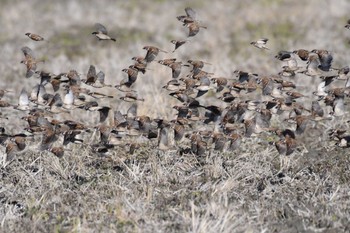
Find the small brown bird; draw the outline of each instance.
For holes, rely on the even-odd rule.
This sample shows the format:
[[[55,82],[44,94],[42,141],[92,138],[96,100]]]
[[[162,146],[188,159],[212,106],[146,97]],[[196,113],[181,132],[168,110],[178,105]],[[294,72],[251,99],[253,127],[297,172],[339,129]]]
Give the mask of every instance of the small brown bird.
[[[294,117],[289,118],[292,120],[295,120],[297,126],[296,127],[295,133],[299,135],[303,133],[304,133],[305,130],[309,121],[312,120],[312,116],[310,115],[298,115]]]
[[[25,46],[26,47],[22,47],[21,49],[25,57],[21,62],[22,63],[27,66],[26,78],[30,78],[36,72],[37,64],[38,63],[44,61],[37,61],[34,56],[33,52],[29,47]]]
[[[176,50],[181,46],[185,44],[185,43],[189,41],[187,40],[171,40],[170,42],[175,45],[175,47],[173,51],[174,53],[175,51]]]
[[[159,60],[158,63],[164,65],[164,66],[168,66],[175,62],[176,60],[176,58],[166,58],[168,59]]]
[[[154,46],[144,46],[143,49],[145,49],[147,52],[145,56],[145,59],[147,63],[149,63],[153,61],[157,56],[160,53],[158,52],[162,52],[167,53],[167,51],[162,50]]]
[[[185,9],[186,15],[177,16],[176,18],[180,21],[185,25],[189,23],[194,22],[196,19],[196,12],[190,7],[186,7]]]
[[[258,84],[261,84],[262,86],[262,91],[263,95],[270,95],[272,92],[274,88],[273,80],[270,77],[264,76],[260,78],[258,78]]]
[[[308,60],[309,54],[310,52],[308,50],[302,49],[297,49],[299,50],[294,50],[293,53],[298,55],[301,60],[306,61]]]
[[[86,79],[81,79],[81,81],[88,85],[93,85],[96,81],[98,77],[97,76],[96,70],[95,67],[96,66],[90,65],[89,68]]]
[[[108,32],[106,28],[106,27],[99,23],[96,23],[95,25],[96,31],[91,33],[96,36],[99,40],[109,40],[116,41],[116,39],[114,38],[110,38],[112,37],[108,36]]]
[[[268,40],[267,38],[260,38],[262,39],[258,39],[257,41],[250,42],[252,43],[249,43],[257,48],[262,49],[269,50],[269,49],[266,45],[266,44]]]
[[[129,68],[121,70],[124,72],[128,74],[128,81],[126,82],[130,83],[130,87],[134,82],[136,82],[138,74],[139,71],[138,71],[133,65],[129,66]]]
[[[200,28],[208,29],[206,28],[208,27],[199,24],[199,22],[195,21],[193,22],[191,22],[187,24],[188,29],[189,29],[188,33],[188,37],[192,37],[196,35],[197,35],[200,30]]]
[[[306,96],[298,92],[292,91],[288,91],[285,93],[293,99],[291,100],[297,99],[303,97],[304,97]]]
[[[228,82],[227,78],[223,77],[219,77],[217,78],[211,78],[211,81],[215,84],[217,85],[216,90],[217,92],[221,92],[226,86],[227,88]]]
[[[320,69],[323,71],[329,71],[331,67],[331,64],[333,60],[333,57],[330,51],[323,49],[319,50],[315,49],[310,52],[315,53],[318,55],[320,63],[319,68]]]
[[[29,37],[31,39],[35,41],[42,41],[45,39],[43,37],[37,34],[31,33],[26,33],[25,35]]]
[[[170,67],[172,70],[172,78],[174,79],[178,78],[181,72],[183,66],[189,66],[185,64],[182,64],[181,60],[180,62],[174,62],[167,66]]]

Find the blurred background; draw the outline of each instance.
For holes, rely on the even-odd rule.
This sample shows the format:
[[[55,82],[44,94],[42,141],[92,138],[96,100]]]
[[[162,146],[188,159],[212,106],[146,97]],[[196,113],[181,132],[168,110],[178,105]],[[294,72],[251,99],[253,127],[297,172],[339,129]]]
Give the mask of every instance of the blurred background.
[[[174,57],[181,61],[194,60],[201,60],[212,63],[203,69],[215,73],[215,77],[221,76],[231,78],[236,69],[262,74],[276,74],[280,71],[281,63],[273,57],[281,50],[311,49],[326,49],[331,51],[334,57],[333,66],[338,67],[349,65],[350,31],[344,28],[350,12],[350,0],[311,0],[307,1],[289,0],[257,0],[236,1],[224,0],[215,2],[211,1],[122,0],[118,1],[107,0],[95,1],[90,0],[82,1],[44,1],[38,0],[18,1],[1,0],[0,19],[1,24],[0,31],[0,64],[1,78],[0,89],[14,90],[7,97],[10,102],[17,104],[19,93],[24,86],[28,92],[39,80],[34,77],[25,79],[26,67],[19,62],[24,58],[20,48],[27,46],[31,48],[38,59],[45,59],[45,63],[38,64],[38,70],[43,70],[58,74],[75,68],[83,79],[91,64],[106,74],[105,82],[114,86],[128,76],[121,70],[133,64],[132,57],[145,55],[146,51],[141,48],[147,45],[152,45],[170,52],[158,54],[157,60]],[[171,69],[154,62],[149,65],[149,69],[144,75],[140,74],[135,87],[140,97],[146,99],[139,107],[139,114],[146,114],[152,117],[172,117],[175,113],[169,105],[177,102],[161,87],[171,80]],[[189,38],[190,42],[181,47],[173,53],[174,45],[169,42],[173,39],[186,39],[188,31],[175,17],[184,14],[184,7],[192,7],[197,13],[197,17],[208,29],[201,30],[195,37]],[[118,42],[106,41],[99,41],[90,33],[95,30],[94,24],[98,22],[106,26],[110,36],[115,37]],[[117,97],[103,104],[125,111],[131,105],[118,99],[124,94],[110,87],[106,92]],[[268,38],[269,51],[262,51],[250,45],[250,42],[260,38]],[[36,33],[44,37],[48,42],[35,42],[24,36],[26,32]],[[296,77],[297,84],[305,85],[304,77]]]

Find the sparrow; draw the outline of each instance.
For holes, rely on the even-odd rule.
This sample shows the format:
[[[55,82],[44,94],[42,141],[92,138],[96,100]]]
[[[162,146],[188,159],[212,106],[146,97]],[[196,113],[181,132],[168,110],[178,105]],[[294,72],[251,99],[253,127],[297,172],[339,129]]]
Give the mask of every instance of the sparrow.
[[[44,61],[40,61],[36,60],[33,54],[33,52],[29,47],[25,46],[26,47],[22,47],[21,49],[25,57],[21,62],[22,63],[27,66],[26,78],[30,78],[36,72],[37,64],[38,63]]]
[[[25,33],[25,35],[29,37],[31,39],[35,41],[42,41],[45,39],[43,37],[37,34],[31,33]]]
[[[175,58],[166,58],[168,59],[158,60],[158,63],[164,65],[164,66],[168,66],[175,62],[177,59]]]
[[[257,83],[262,85],[262,94],[265,95],[270,95],[272,92],[274,88],[274,84],[273,81],[270,77],[264,76],[262,77],[257,79],[258,81]]]
[[[173,51],[174,53],[175,51],[176,50],[181,46],[185,44],[185,43],[189,41],[187,40],[171,40],[170,42],[175,45],[175,47]]]
[[[172,70],[172,78],[174,79],[178,78],[181,72],[182,67],[185,66],[189,66],[186,64],[182,64],[181,60],[180,62],[174,62],[168,65],[168,68],[169,66]]]
[[[95,67],[96,66],[90,65],[89,68],[86,79],[81,79],[82,82],[88,85],[91,85],[92,86],[96,81],[98,77],[97,76],[96,70]]]
[[[196,12],[190,7],[186,7],[185,9],[186,15],[177,16],[176,18],[181,22],[185,25],[184,26],[189,23],[194,22],[196,19]]]
[[[145,56],[145,59],[147,63],[149,63],[153,61],[159,53],[160,52],[168,53],[167,52],[167,51],[162,50],[154,46],[144,46],[143,49],[145,49],[147,52]]]
[[[297,55],[298,55],[299,58],[303,61],[307,61],[309,56],[309,52],[310,53],[308,50],[302,49],[297,49],[299,50],[294,50],[293,53]]]
[[[184,87],[177,79],[173,79],[169,81],[168,80],[167,84],[162,87],[163,88],[169,91],[177,91],[183,89]]]
[[[267,38],[262,38],[256,41],[251,42],[250,44],[256,47],[256,48],[269,50],[269,49],[266,45],[266,44],[268,40]]]
[[[115,42],[117,40],[114,38],[110,38],[112,37],[108,36],[108,32],[106,28],[106,27],[99,23],[96,23],[95,25],[96,31],[91,33],[96,36],[99,40],[111,40]]]
[[[193,22],[191,22],[187,24],[188,29],[189,29],[188,33],[188,37],[192,37],[196,35],[197,35],[200,30],[200,28],[208,29],[206,28],[208,27],[199,24],[199,22],[195,21]]]
[[[226,88],[228,84],[228,79],[224,77],[219,77],[215,78],[211,78],[211,80],[215,85],[216,83],[216,92],[222,92],[220,91],[224,90],[225,86]]]
[[[195,75],[199,72],[200,72],[202,68],[203,68],[205,64],[207,64],[211,65],[210,63],[198,60],[188,60],[187,62],[191,65],[193,66],[192,69],[193,74]]]
[[[331,52],[330,52],[326,50],[319,50],[315,49],[310,52],[315,53],[318,55],[320,63],[319,68],[323,71],[329,71],[331,67],[331,64],[333,60],[333,56],[332,56]]]

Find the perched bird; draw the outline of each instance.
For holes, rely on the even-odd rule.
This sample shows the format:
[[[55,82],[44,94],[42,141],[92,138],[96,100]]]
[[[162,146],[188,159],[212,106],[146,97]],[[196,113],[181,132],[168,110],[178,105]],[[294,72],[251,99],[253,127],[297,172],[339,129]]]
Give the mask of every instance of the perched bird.
[[[268,40],[267,38],[262,38],[256,41],[251,42],[250,44],[256,47],[256,48],[269,50],[269,49],[266,45],[266,44]]]
[[[31,33],[26,33],[25,35],[29,37],[31,39],[35,41],[42,41],[45,39],[43,37],[37,34]]]
[[[111,38],[108,34],[108,32],[106,28],[106,27],[99,23],[96,23],[95,25],[96,31],[91,33],[96,36],[99,40],[109,40],[116,41],[116,39],[115,38]]]

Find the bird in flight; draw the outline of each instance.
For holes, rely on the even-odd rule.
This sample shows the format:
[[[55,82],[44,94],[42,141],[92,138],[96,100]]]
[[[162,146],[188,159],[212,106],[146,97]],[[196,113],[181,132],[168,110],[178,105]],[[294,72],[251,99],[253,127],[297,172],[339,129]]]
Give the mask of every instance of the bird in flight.
[[[96,31],[91,33],[96,36],[99,40],[109,40],[116,41],[116,39],[109,36],[106,27],[99,23],[96,23],[95,25]]]
[[[260,39],[259,39],[256,41],[251,42],[250,44],[256,47],[256,48],[269,50],[269,49],[266,45],[266,44],[268,40],[267,38],[262,38]]]

